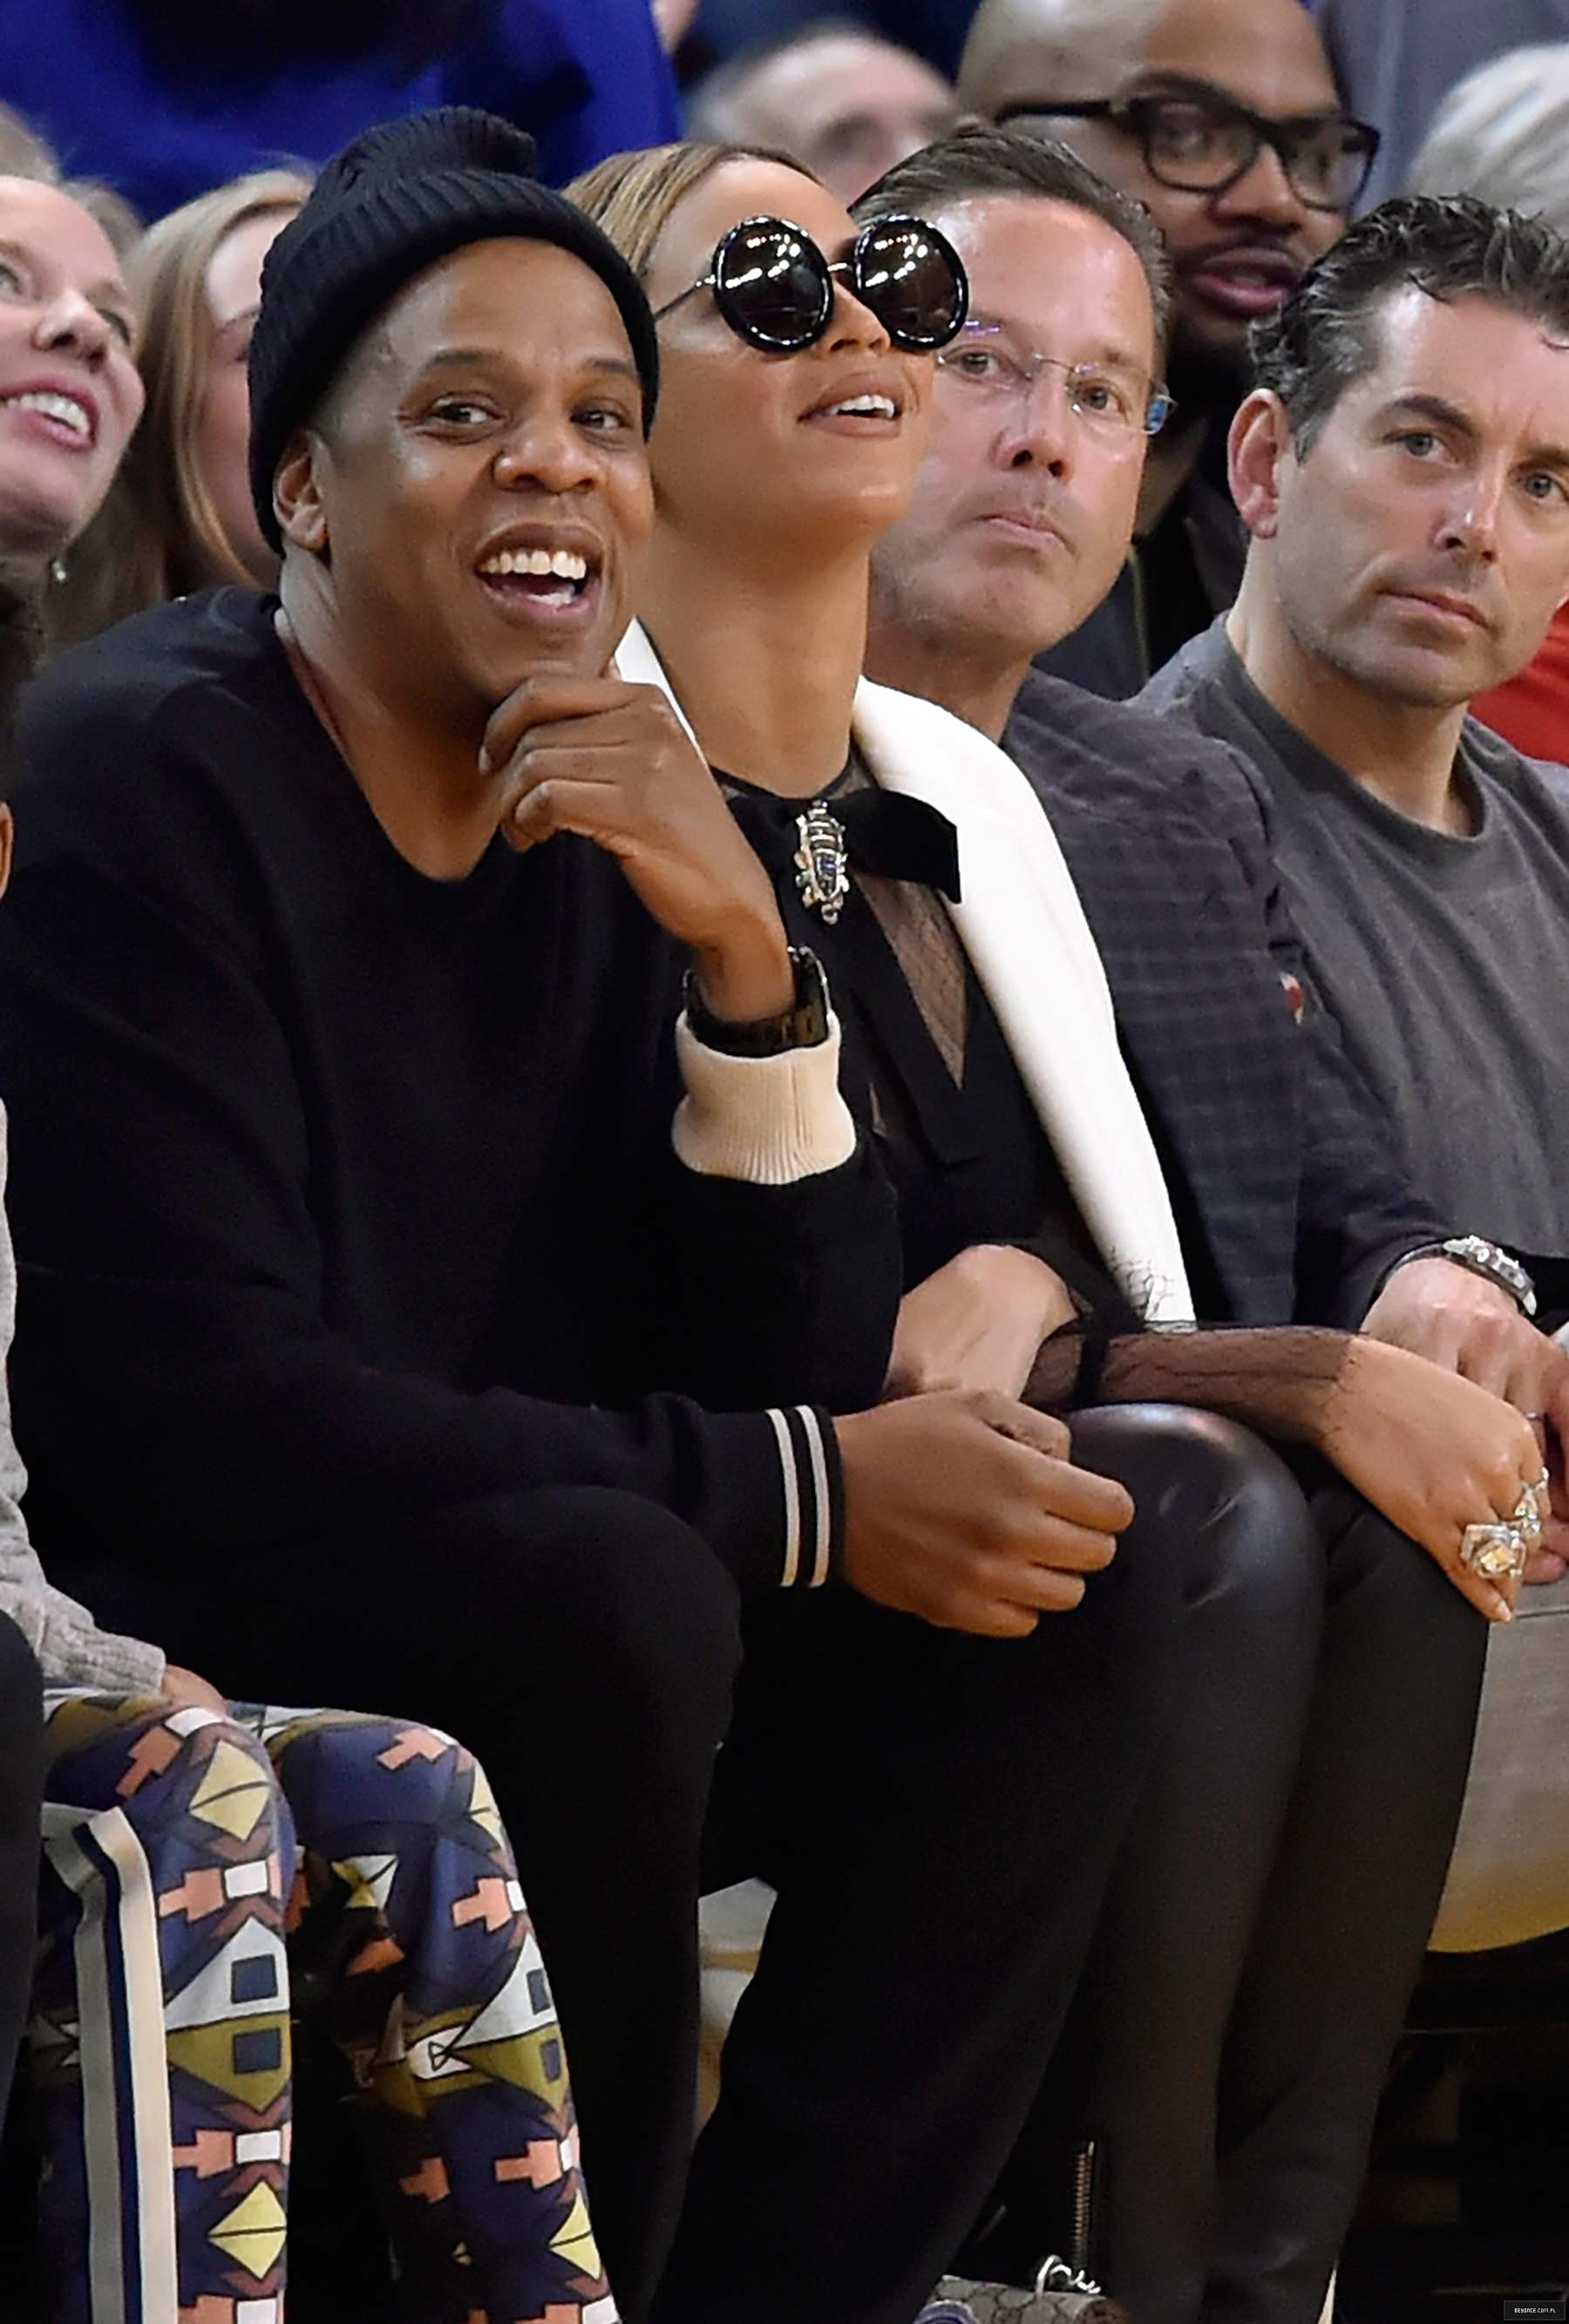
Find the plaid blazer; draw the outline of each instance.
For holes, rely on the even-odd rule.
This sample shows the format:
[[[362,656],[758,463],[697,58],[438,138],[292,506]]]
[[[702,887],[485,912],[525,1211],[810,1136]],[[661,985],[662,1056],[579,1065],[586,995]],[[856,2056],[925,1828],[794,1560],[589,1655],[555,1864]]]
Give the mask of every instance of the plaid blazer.
[[[1406,1183],[1382,1107],[1345,1055],[1334,1019],[1310,999],[1271,853],[1265,807],[1238,755],[1179,722],[1095,696],[1034,670],[1026,679],[1002,741],[1041,798],[1073,874],[1112,991],[1123,1047],[1167,1171],[1200,1314],[1213,1320],[1358,1325],[1390,1265],[1405,1251],[1454,1232]]]

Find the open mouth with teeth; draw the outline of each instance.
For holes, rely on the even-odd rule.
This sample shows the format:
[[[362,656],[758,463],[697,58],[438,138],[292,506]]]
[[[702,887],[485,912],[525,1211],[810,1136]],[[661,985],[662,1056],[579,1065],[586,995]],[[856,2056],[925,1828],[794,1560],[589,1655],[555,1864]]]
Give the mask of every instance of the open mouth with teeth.
[[[89,449],[97,438],[93,415],[83,402],[68,393],[35,389],[0,399],[5,409],[31,413],[46,423],[51,435],[75,449]]]
[[[849,396],[815,407],[804,415],[804,420],[813,423],[835,422],[883,428],[898,422],[901,409],[892,397],[881,392],[868,392]]]
[[[584,597],[598,576],[584,555],[576,550],[540,547],[502,549],[482,562],[476,569],[481,579],[494,595],[508,604],[559,607],[570,606]]]

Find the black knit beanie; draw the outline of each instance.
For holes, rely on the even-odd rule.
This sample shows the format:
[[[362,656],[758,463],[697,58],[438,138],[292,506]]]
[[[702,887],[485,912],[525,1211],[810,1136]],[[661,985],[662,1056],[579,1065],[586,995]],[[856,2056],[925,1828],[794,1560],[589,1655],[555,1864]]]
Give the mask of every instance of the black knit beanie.
[[[552,243],[577,257],[603,281],[621,312],[641,376],[645,425],[651,424],[658,387],[658,344],[648,304],[631,269],[596,224],[532,175],[536,149],[531,138],[500,118],[474,107],[432,109],[364,133],[328,163],[302,208],[274,242],[264,261],[261,305],[249,352],[251,485],[261,530],[275,549],[282,546],[272,503],[274,474],[291,434],[309,418],[362,333],[411,279],[442,256],[482,239],[515,236]]]

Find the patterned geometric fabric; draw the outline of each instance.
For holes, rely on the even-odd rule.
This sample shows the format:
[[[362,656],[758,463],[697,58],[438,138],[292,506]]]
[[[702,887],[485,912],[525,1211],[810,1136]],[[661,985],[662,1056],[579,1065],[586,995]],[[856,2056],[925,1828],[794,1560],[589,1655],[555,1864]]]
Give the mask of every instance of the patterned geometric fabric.
[[[32,2052],[45,2159],[40,2207],[54,2324],[282,2324],[291,2105],[291,1960],[308,1968],[299,1992],[352,2070],[405,2314],[423,2324],[615,2324],[577,2170],[575,2126],[555,2009],[508,1844],[483,1770],[463,1748],[433,1729],[365,1716],[235,1705],[228,1719],[198,1707],[54,1695],[45,1702],[51,1764]]]

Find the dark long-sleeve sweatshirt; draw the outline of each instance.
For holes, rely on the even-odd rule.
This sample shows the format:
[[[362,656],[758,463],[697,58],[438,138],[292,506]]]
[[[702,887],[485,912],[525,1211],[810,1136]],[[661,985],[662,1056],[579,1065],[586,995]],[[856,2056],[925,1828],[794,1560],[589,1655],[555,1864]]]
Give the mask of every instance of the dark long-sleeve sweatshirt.
[[[900,1291],[892,1198],[846,1121],[840,1161],[775,1185],[688,1167],[671,1148],[682,1084],[673,1045],[684,960],[603,851],[568,836],[518,857],[498,838],[466,880],[433,881],[399,855],[298,688],[263,601],[227,590],[143,615],[57,666],[23,713],[14,887],[0,915],[0,1086],[12,1115],[11,1208],[22,1285],[13,1390],[35,1535],[54,1573],[117,1564],[169,1594],[193,1559],[258,1552],[531,1484],[609,1484],[643,1494],[692,1522],[749,1588],[822,1579],[839,1526],[837,1461],[826,1414],[876,1398]],[[681,1151],[735,1150],[734,1106],[775,1115],[754,1177],[798,1171],[825,1065],[812,1051],[762,1063],[698,1058]]]

